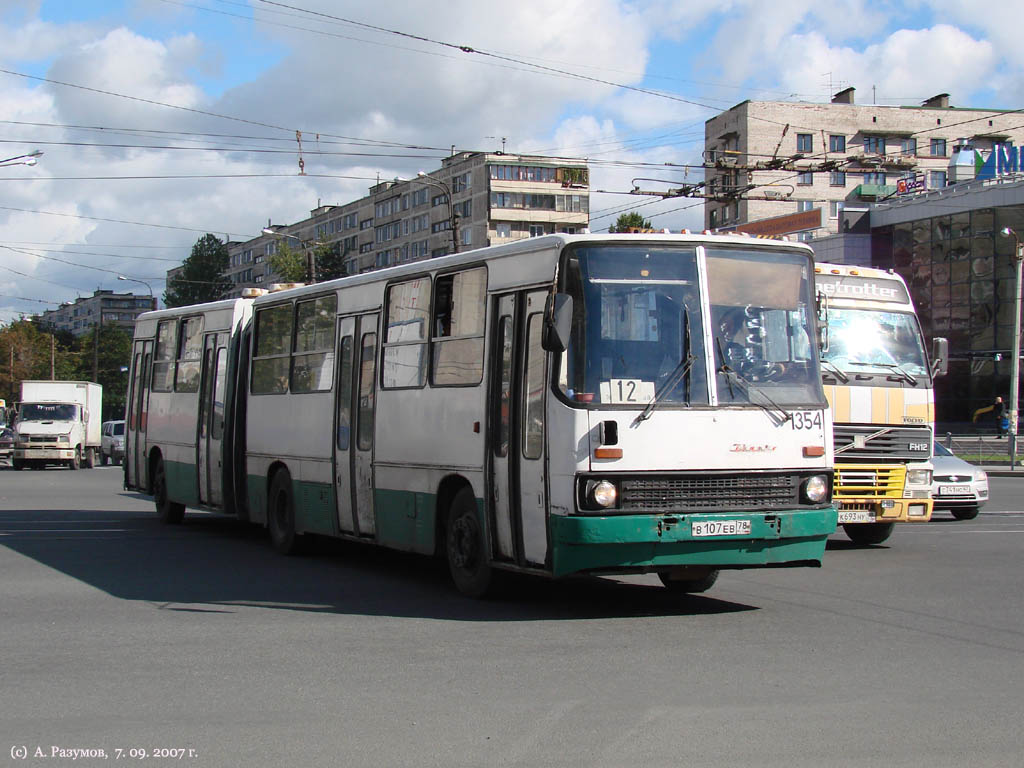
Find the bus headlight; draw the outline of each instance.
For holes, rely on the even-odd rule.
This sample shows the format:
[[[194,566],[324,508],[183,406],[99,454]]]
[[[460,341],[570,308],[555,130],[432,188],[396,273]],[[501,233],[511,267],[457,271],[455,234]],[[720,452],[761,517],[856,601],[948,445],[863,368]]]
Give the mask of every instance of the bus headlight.
[[[606,480],[592,481],[588,484],[588,489],[587,496],[590,503],[597,507],[606,508],[614,507],[617,503],[618,499],[618,491],[616,485],[610,481]]]
[[[806,479],[802,485],[802,495],[809,503],[819,503],[823,501],[827,498],[829,489],[827,477],[820,475],[815,475]]]
[[[907,484],[918,485],[930,485],[931,481],[932,471],[929,469],[911,469],[907,471],[906,478]]]

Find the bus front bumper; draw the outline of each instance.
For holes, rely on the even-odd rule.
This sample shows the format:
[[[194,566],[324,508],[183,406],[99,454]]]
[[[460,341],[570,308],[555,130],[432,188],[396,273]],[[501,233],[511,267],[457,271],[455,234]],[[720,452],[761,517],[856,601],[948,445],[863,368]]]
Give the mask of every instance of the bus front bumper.
[[[554,576],[605,570],[642,572],[679,565],[703,565],[729,569],[821,564],[828,536],[836,532],[837,511],[830,507],[822,509],[720,514],[671,514],[592,516],[551,516],[552,568]]]

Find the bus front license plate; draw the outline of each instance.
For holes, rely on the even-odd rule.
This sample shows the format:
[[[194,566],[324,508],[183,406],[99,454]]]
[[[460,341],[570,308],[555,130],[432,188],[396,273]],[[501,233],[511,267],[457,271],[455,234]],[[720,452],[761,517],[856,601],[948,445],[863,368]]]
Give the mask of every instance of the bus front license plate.
[[[692,536],[698,537],[742,535],[751,533],[751,520],[726,520],[724,521],[698,521],[692,522],[691,532]]]

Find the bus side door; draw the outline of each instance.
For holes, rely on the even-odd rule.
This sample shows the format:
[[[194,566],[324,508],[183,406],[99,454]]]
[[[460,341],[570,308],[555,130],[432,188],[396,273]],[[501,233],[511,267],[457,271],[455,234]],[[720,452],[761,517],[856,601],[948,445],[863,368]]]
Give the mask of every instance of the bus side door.
[[[223,465],[222,444],[224,432],[224,407],[227,352],[226,346],[227,338],[226,334],[211,333],[206,335],[204,342],[198,425],[197,459],[199,482],[199,498],[201,503],[217,506],[223,504]]]
[[[376,386],[377,314],[368,314],[355,318],[341,318],[338,327],[338,398],[335,410],[335,469],[338,524],[341,532],[373,537],[375,531],[373,496],[373,458]]]
[[[495,341],[491,358],[491,427],[489,437],[491,455],[492,545],[496,559],[514,561],[520,564],[543,565],[548,552],[544,449],[544,411],[547,385],[546,354],[542,348],[543,310],[547,292],[535,291],[497,297]]]
[[[126,426],[125,469],[127,486],[141,490],[148,490],[148,481],[146,463],[146,438],[151,365],[153,345],[151,341],[135,341],[132,367],[132,383],[128,398],[128,418]]]

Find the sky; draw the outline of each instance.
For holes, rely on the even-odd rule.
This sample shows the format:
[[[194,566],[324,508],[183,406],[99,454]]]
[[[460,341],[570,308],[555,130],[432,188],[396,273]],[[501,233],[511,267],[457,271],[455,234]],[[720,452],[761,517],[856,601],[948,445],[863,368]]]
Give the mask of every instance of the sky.
[[[238,241],[256,237],[267,223],[288,224],[305,218],[320,204],[342,204],[363,196],[378,179],[407,178],[437,169],[451,149],[583,157],[591,163],[591,229],[604,232],[620,213],[636,209],[658,228],[702,228],[701,200],[630,195],[631,189],[662,190],[700,179],[705,120],[747,99],[824,102],[842,88],[855,87],[857,103],[916,106],[937,93],[949,93],[952,106],[1024,109],[1023,0],[995,4],[966,0],[645,0],[519,0],[448,0],[443,3],[334,0],[0,0],[0,231],[0,323],[44,311],[99,289],[164,294],[166,270],[181,263],[205,232]],[[1,162],[34,151],[44,152],[33,166]]]

